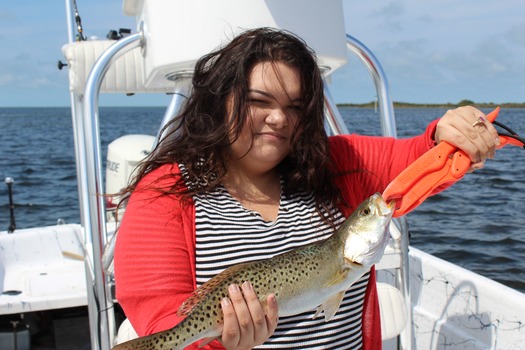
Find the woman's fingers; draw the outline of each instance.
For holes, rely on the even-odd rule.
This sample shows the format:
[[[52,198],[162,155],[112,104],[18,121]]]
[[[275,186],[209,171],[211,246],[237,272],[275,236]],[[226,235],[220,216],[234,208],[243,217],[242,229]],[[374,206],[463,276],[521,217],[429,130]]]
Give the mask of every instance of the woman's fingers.
[[[239,343],[240,335],[239,327],[235,310],[231,301],[229,298],[226,297],[222,299],[221,303],[224,319],[223,331],[222,333],[221,342],[227,349],[234,345]]]
[[[473,107],[467,106],[448,111],[441,119],[436,129],[435,139],[439,142],[446,141],[462,150],[469,155],[473,163],[478,163],[483,162],[488,158],[493,158],[495,153],[496,146],[499,140],[497,131],[481,111]]]
[[[249,309],[246,303],[243,295],[238,285],[232,284],[229,288],[229,300],[231,301],[231,305],[225,305],[230,307],[224,314],[224,320],[223,341],[226,348],[230,348],[227,345],[233,346],[235,348],[242,348],[242,344],[254,338],[253,331],[253,324]]]
[[[222,306],[224,317],[224,327],[221,342],[226,349],[250,349],[255,346],[264,343],[273,333],[277,325],[278,319],[278,307],[274,294],[268,296],[266,309],[261,303],[250,282],[244,282],[241,288],[234,284],[229,287],[229,298],[222,299]]]
[[[258,344],[263,343],[267,338],[268,330],[268,326],[266,320],[266,316],[262,306],[250,282],[245,282],[242,286],[243,295],[250,313],[251,319],[251,325],[253,328],[253,341]]]
[[[268,330],[271,336],[272,333],[273,334],[277,326],[278,322],[278,305],[275,294],[270,294],[267,299],[268,311],[266,318],[267,320]]]

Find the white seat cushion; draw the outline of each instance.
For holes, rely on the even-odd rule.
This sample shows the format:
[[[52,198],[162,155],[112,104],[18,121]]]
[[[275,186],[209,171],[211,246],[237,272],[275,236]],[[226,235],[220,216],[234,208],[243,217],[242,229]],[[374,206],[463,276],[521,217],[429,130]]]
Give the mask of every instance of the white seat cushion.
[[[117,58],[109,67],[102,82],[100,92],[105,93],[124,93],[128,94],[137,93],[153,93],[164,92],[168,93],[173,91],[175,84],[171,83],[166,86],[155,88],[146,88],[144,85],[144,60],[140,48],[136,47]],[[114,43],[114,40],[90,40],[67,44],[63,46],[62,51],[68,63],[70,86],[70,91],[80,94],[84,93],[85,85],[87,79],[92,68],[102,53]]]
[[[131,324],[129,320],[129,319],[126,318],[119,327],[117,336],[116,340],[116,344],[120,344],[126,341],[127,341],[138,338],[138,336]]]
[[[382,339],[385,340],[393,338],[399,335],[405,327],[407,322],[407,311],[403,296],[399,290],[390,284],[384,283],[377,283],[377,289],[379,301],[381,322]]]

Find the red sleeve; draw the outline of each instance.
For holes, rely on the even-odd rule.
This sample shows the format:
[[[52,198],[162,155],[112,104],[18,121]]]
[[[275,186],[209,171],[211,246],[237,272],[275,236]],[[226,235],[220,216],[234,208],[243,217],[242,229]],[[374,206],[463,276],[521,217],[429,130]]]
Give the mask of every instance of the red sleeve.
[[[330,137],[330,147],[337,184],[350,208],[344,211],[347,216],[366,198],[377,192],[381,193],[394,178],[410,164],[434,145],[433,137],[437,120],[429,125],[424,133],[413,138],[399,139],[388,137],[349,135]]]
[[[188,209],[184,209],[176,196],[170,195],[159,196],[159,192],[149,186],[168,185],[173,182],[172,166],[164,166],[145,176],[131,196],[118,232],[114,259],[116,290],[117,299],[137,333],[141,336],[168,329],[182,320],[175,314],[181,304],[195,288],[194,275],[194,250],[192,230],[194,229],[193,218],[188,218]],[[171,179],[162,180],[161,176],[169,174]]]

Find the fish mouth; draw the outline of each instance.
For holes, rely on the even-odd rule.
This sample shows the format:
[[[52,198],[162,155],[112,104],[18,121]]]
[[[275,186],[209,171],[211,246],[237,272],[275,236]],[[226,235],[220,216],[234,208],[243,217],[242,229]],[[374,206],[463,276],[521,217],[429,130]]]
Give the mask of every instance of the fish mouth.
[[[390,216],[393,214],[395,207],[395,201],[390,201],[387,203],[379,193],[377,193],[374,200],[378,215],[385,217]]]
[[[394,212],[395,208],[395,201],[390,201],[387,203],[379,193],[375,193],[370,199],[367,206],[370,210],[372,214],[369,219],[365,219],[361,232],[350,236],[346,239],[344,251],[345,260],[354,264],[361,265],[372,265],[378,262],[381,258],[390,236],[387,228]]]

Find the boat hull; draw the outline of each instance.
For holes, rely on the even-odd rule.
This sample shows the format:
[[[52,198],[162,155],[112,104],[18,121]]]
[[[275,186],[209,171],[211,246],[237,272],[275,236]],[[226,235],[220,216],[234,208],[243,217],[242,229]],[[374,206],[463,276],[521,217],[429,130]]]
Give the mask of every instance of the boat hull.
[[[76,224],[69,224],[17,230],[11,234],[0,231],[0,315],[22,313],[26,312],[57,309],[87,305],[84,257],[84,248],[81,225]]]
[[[410,251],[410,279],[411,301],[413,311],[412,340],[414,349],[441,349],[448,348],[475,349],[523,349],[525,345],[525,295],[504,285],[412,247]]]

